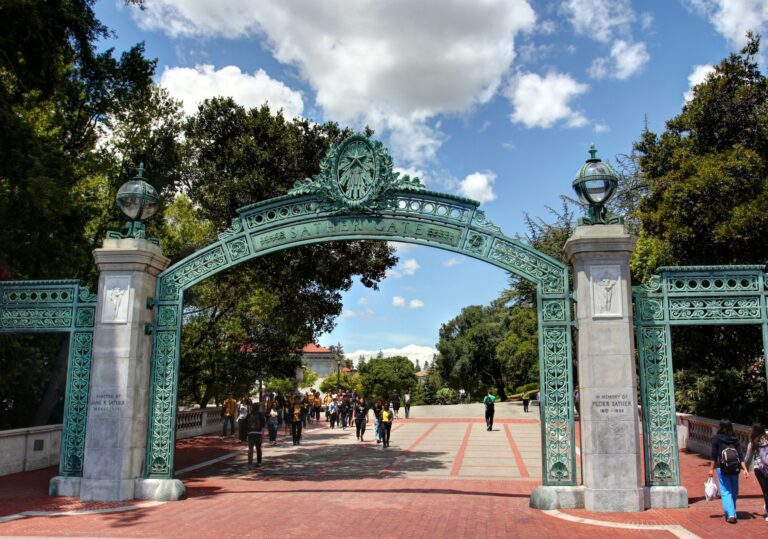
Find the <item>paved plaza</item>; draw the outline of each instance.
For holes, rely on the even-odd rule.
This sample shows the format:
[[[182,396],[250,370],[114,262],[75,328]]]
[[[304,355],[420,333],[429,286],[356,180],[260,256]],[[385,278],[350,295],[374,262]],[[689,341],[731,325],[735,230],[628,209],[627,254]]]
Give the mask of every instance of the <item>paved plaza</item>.
[[[82,502],[75,498],[51,498],[46,495],[48,479],[57,472],[54,468],[0,478],[0,537],[147,537],[170,538],[213,537],[401,537],[405,538],[480,537],[645,537],[767,537],[768,525],[761,517],[762,502],[754,479],[742,480],[742,496],[739,501],[739,525],[728,525],[723,521],[719,501],[707,502],[702,498],[707,461],[694,454],[681,454],[684,484],[689,488],[690,510],[652,510],[641,513],[590,513],[580,510],[542,512],[528,508],[529,493],[541,483],[540,436],[537,407],[526,415],[519,404],[499,404],[493,432],[486,431],[480,405],[412,408],[412,419],[394,422],[390,449],[375,444],[370,428],[363,443],[356,441],[353,430],[329,429],[326,423],[311,424],[300,446],[293,446],[282,432],[278,447],[265,447],[262,467],[249,469],[243,447],[236,439],[207,436],[177,441],[176,470],[188,489],[188,499],[180,502]]]

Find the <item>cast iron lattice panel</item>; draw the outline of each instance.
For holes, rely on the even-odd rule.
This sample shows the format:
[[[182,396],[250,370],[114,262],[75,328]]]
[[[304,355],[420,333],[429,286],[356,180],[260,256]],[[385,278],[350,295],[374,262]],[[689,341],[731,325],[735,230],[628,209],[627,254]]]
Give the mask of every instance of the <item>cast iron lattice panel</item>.
[[[67,332],[70,336],[59,474],[65,476],[82,476],[93,341],[93,329],[95,318],[96,296],[76,280],[47,280],[43,281],[0,281],[0,333],[34,333]]]
[[[520,242],[504,236],[496,225],[488,221],[476,202],[463,198],[425,190],[418,180],[394,173],[388,151],[378,142],[357,134],[334,146],[321,164],[321,174],[298,182],[287,195],[241,208],[229,228],[221,233],[217,241],[173,265],[160,274],[157,285],[157,313],[154,328],[146,477],[172,478],[178,368],[183,290],[221,271],[247,260],[280,250],[327,241],[368,239],[406,242],[427,245],[463,254],[490,263],[536,283],[539,297],[540,363],[542,395],[544,484],[549,485],[574,485],[576,481],[574,435],[570,292],[567,266]]]
[[[632,288],[635,306],[643,417],[646,482],[647,486],[672,486],[680,483],[675,413],[675,406],[670,327],[674,325],[710,325],[761,324],[764,352],[768,349],[768,321],[766,307],[766,281],[763,266],[749,265],[720,266],[660,267],[659,274],[651,277],[647,283]]]

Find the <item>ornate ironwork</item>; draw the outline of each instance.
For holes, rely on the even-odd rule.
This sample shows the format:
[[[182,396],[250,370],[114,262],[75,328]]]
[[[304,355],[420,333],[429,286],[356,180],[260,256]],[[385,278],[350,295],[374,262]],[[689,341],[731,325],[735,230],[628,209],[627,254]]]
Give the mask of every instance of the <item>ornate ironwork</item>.
[[[81,476],[85,444],[88,399],[93,343],[93,329],[95,318],[96,296],[76,280],[48,280],[44,281],[0,281],[0,333],[35,333],[66,332],[70,334],[59,474],[66,476]]]
[[[295,183],[287,195],[242,207],[229,228],[220,234],[217,241],[171,266],[158,276],[156,296],[158,300],[154,328],[148,449],[145,474],[149,477],[171,478],[173,471],[173,446],[180,335],[180,318],[185,290],[208,277],[244,261],[276,251],[325,241],[359,239],[388,240],[428,245],[463,254],[493,264],[535,283],[544,306],[539,309],[540,325],[547,330],[541,333],[540,367],[545,418],[543,456],[545,462],[544,483],[548,485],[573,485],[576,481],[570,328],[571,317],[568,269],[564,264],[520,242],[504,236],[498,227],[486,219],[477,202],[465,198],[425,190],[418,179],[394,173],[391,158],[382,143],[356,134],[332,148],[322,162],[319,175]]]
[[[705,266],[663,267],[643,285],[632,287],[635,305],[643,417],[646,481],[647,486],[679,485],[679,477],[670,327],[674,325],[704,325],[761,324],[764,352],[768,359],[768,328],[766,280],[762,265],[735,265],[731,266]]]

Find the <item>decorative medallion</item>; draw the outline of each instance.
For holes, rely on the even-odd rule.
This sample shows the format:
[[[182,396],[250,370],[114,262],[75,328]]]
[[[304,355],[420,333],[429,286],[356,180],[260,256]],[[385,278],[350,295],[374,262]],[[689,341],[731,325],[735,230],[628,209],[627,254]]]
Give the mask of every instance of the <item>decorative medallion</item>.
[[[360,136],[354,136],[345,140],[342,144],[339,151],[336,164],[336,179],[339,190],[351,206],[360,206],[371,196],[376,180],[376,161],[374,152],[368,139]]]

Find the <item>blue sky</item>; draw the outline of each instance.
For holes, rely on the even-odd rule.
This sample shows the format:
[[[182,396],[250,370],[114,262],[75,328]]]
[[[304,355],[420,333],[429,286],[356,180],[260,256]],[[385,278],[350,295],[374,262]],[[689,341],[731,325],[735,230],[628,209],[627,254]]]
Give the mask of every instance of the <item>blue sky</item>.
[[[144,40],[148,56],[158,58],[157,80],[191,112],[203,98],[228,94],[247,107],[267,102],[291,116],[298,115],[320,122],[330,120],[357,128],[370,124],[392,153],[397,168],[419,176],[429,189],[464,195],[480,201],[488,217],[509,235],[524,234],[523,214],[547,218],[547,206],[559,207],[561,194],[570,194],[570,180],[586,158],[590,142],[596,144],[603,159],[630,152],[646,121],[651,131],[661,132],[665,121],[678,113],[692,84],[703,81],[711,65],[742,46],[746,30],[768,33],[768,0],[253,0],[146,0],[144,11],[124,6],[122,0],[102,0],[95,5],[98,17],[117,34],[105,45],[121,50]],[[490,265],[428,247],[398,246],[400,263],[376,292],[357,284],[344,297],[344,311],[333,333],[320,337],[320,345],[341,344],[349,355],[404,352],[413,359],[431,358],[440,325],[458,314],[465,305],[489,303],[507,285],[506,273]]]

